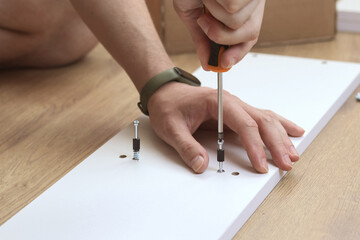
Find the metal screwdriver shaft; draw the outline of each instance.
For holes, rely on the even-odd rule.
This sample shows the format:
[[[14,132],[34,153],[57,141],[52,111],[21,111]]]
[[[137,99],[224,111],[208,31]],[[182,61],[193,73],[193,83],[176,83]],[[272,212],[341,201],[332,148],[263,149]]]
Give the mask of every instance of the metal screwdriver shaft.
[[[140,140],[138,136],[138,128],[139,122],[140,121],[136,120],[133,122],[135,129],[135,138],[133,138],[133,160],[139,160],[140,156]]]
[[[218,98],[218,139],[217,160],[219,163],[219,168],[217,172],[221,173],[224,172],[223,168],[223,164],[225,159],[224,154],[224,150],[223,146],[224,142],[223,123],[223,72],[227,72],[231,68],[223,68],[221,65],[222,55],[227,48],[230,46],[219,44],[210,40],[210,54],[208,62],[208,69],[214,72],[217,72],[218,82],[217,90]],[[204,10],[205,14],[211,16],[211,14],[204,5]]]
[[[218,87],[217,85],[218,93],[218,145],[217,156],[217,160],[219,163],[219,167],[218,172],[220,173],[224,172],[223,168],[224,156],[224,151],[223,146],[224,142],[223,123],[223,93],[223,79],[222,72],[218,72]]]

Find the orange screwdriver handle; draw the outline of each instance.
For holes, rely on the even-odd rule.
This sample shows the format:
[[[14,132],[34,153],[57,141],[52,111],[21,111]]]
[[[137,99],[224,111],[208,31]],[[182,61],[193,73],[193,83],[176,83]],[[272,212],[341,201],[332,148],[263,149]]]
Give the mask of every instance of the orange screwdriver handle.
[[[214,72],[226,72],[230,70],[230,68],[225,68],[221,67],[221,62],[222,56],[224,52],[229,46],[216,43],[214,41],[210,40],[210,54],[208,62],[208,69]],[[206,15],[210,15],[211,17],[211,14],[205,6],[204,7],[204,11]]]

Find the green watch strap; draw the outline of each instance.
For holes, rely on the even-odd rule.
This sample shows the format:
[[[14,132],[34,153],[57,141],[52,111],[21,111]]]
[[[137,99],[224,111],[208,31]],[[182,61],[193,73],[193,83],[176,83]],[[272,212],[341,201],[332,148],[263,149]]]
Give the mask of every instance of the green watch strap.
[[[187,84],[194,86],[199,86],[202,84],[201,83],[196,77],[189,73],[179,68],[175,67],[174,68],[166,70],[158,74],[150,79],[145,85],[142,90],[140,94],[140,101],[138,104],[139,109],[146,115],[150,115],[149,114],[147,107],[148,102],[150,98],[154,93],[157,90],[162,86],[167,83],[173,81],[181,82]]]

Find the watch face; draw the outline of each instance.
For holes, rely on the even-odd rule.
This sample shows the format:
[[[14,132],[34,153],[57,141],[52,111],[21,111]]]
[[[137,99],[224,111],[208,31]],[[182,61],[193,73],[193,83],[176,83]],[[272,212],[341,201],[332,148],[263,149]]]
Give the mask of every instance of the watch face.
[[[181,76],[192,82],[197,85],[200,85],[201,83],[196,77],[189,73],[177,67],[174,67],[174,70]]]

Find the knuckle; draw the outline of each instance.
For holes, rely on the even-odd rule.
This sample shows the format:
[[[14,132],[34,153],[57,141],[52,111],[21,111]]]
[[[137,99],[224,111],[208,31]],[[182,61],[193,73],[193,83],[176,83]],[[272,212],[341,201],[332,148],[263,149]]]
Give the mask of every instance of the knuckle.
[[[242,22],[238,22],[232,21],[232,22],[228,24],[228,27],[233,30],[236,30],[242,27],[243,23]]]
[[[270,152],[275,153],[276,153],[280,156],[281,156],[287,153],[287,151],[283,141],[279,140],[274,140],[270,141],[266,146],[270,149]]]
[[[252,41],[257,41],[257,40],[259,36],[259,30],[257,29],[251,29],[249,33],[249,40]]]
[[[257,38],[252,40],[252,44],[255,45],[258,41],[259,37],[257,37]]]
[[[263,114],[262,115],[260,119],[260,122],[263,124],[267,124],[272,123],[274,122],[274,118],[270,115],[272,114],[265,113]]]
[[[237,3],[234,1],[226,1],[223,5],[223,6],[227,12],[232,14],[238,12],[240,10]]]
[[[175,124],[173,118],[170,117],[166,117],[162,122],[163,122],[162,125],[162,129],[165,134],[173,133],[176,128],[176,122]]]
[[[269,110],[263,110],[260,118],[260,122],[264,124],[265,123],[273,123],[277,118],[276,119],[276,115],[273,111]]]
[[[269,110],[263,110],[265,113],[273,117],[277,116],[276,115],[273,111]]]
[[[290,140],[288,141],[287,142],[285,145],[287,150],[288,149],[294,148],[297,149],[295,147]]]
[[[248,119],[244,122],[244,126],[247,128],[251,128],[258,129],[258,124],[252,119]]]
[[[240,17],[239,17],[234,14],[233,14],[231,18],[231,21],[226,25],[230,28],[234,30],[236,30],[240,28],[244,25],[246,21],[245,21]]]
[[[233,30],[235,30],[241,27],[243,25],[236,21],[232,21],[228,23],[227,26],[228,27]]]
[[[217,43],[222,43],[224,41],[224,37],[221,33],[217,28],[211,28],[208,33],[208,37],[212,40]]]
[[[179,145],[179,149],[183,156],[187,156],[188,154],[192,152],[193,146],[191,143],[183,141],[184,142],[180,142]],[[184,160],[188,160],[190,159],[186,159]]]

